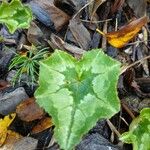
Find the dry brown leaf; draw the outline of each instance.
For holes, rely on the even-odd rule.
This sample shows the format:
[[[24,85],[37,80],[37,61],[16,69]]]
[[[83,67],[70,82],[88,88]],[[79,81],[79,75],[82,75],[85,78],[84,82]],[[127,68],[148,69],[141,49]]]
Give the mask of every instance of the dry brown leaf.
[[[147,22],[147,20],[148,22],[147,17],[142,17],[140,18],[135,20],[131,22],[127,25],[123,26],[120,30],[107,33],[104,33],[98,29],[97,28],[97,32],[98,32],[107,38],[108,42],[108,43],[117,48],[121,48],[125,46],[128,42],[136,36],[141,29]]]
[[[112,6],[111,9],[111,14],[113,14],[121,8],[125,1],[126,0],[116,0]]]
[[[24,121],[29,122],[37,119],[41,119],[44,115],[44,113],[43,109],[39,107],[37,103],[36,103],[34,98],[30,98],[24,101],[20,104],[17,106],[16,112],[19,118]]]
[[[89,10],[91,19],[91,21],[93,17],[100,5],[101,5],[107,0],[96,0],[92,1],[94,0],[88,0],[90,1],[88,2],[93,1],[89,6]]]
[[[70,52],[74,54],[81,55],[86,51],[78,47],[68,43],[64,41],[58,36],[54,34],[51,34],[51,40],[49,41],[48,42],[53,49],[57,49],[68,50],[66,51]]]
[[[16,115],[17,114],[13,113],[12,114],[5,116],[4,119],[0,119],[0,145],[1,147],[4,143],[7,137],[8,129],[8,128],[13,121]]]
[[[37,125],[33,127],[32,132],[34,134],[39,133],[53,126],[52,119],[48,117],[47,117],[43,119],[37,124]]]

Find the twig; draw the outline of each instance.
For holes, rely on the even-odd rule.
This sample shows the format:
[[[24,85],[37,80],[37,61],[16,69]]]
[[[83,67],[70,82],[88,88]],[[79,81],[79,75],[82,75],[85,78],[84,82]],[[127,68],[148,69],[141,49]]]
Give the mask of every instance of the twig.
[[[145,60],[150,59],[150,55],[148,56],[143,58],[125,67],[124,65],[121,69],[121,73],[119,74],[122,74],[128,69],[138,64],[139,63],[140,63]]]
[[[138,41],[127,44],[127,46],[133,45],[146,42],[149,42],[150,40],[145,40],[141,41]]]
[[[94,23],[101,23],[111,21],[113,19],[108,19],[99,21],[95,21],[85,20],[79,19],[83,22]]]
[[[121,136],[121,135],[116,128],[110,121],[108,118],[107,121],[106,119],[107,123],[112,131],[119,137]]]
[[[107,44],[107,41],[105,37],[103,35],[102,40],[102,47],[101,45],[102,49],[105,49]],[[108,22],[105,22],[103,28],[103,32],[106,33],[107,33],[107,30]]]
[[[116,21],[115,26],[115,31],[117,31],[118,27],[118,18],[116,18],[116,19],[115,23]]]
[[[122,117],[120,116],[121,119],[128,127],[129,125],[126,120]]]
[[[73,20],[81,11],[95,1],[93,0],[83,6],[73,17]]]
[[[13,39],[5,39],[5,38],[0,42],[3,42],[11,44],[16,44],[16,41]]]
[[[135,117],[131,110],[130,110],[124,102],[121,102],[122,106],[130,116],[133,120]]]

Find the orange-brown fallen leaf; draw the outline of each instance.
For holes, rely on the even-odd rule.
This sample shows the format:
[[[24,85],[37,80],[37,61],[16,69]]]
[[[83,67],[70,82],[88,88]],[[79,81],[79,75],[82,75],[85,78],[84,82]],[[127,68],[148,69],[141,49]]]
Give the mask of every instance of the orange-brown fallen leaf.
[[[0,145],[1,147],[4,143],[7,137],[8,132],[8,128],[13,121],[16,115],[17,114],[13,113],[12,114],[5,116],[4,119],[0,119]]]
[[[52,119],[48,117],[47,117],[43,119],[37,124],[37,125],[33,127],[32,132],[34,134],[39,133],[53,126]]]
[[[36,103],[34,98],[28,98],[28,99],[24,101],[17,106],[16,112],[19,118],[24,121],[28,122],[33,121],[37,119],[41,119],[45,114],[43,109],[39,107],[40,106]]]
[[[148,22],[147,17],[142,17],[140,18],[135,20],[131,22],[127,25],[123,26],[120,30],[107,33],[105,33],[101,31],[98,29],[96,29],[97,31],[98,32],[107,38],[108,42],[108,43],[117,48],[121,48],[125,46],[128,42],[136,36],[141,29],[147,22],[147,20]]]

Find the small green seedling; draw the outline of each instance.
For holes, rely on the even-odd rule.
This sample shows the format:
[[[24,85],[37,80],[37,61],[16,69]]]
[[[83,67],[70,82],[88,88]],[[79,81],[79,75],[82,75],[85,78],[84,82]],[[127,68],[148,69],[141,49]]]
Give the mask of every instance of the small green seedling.
[[[36,47],[32,46],[32,48],[24,54],[18,54],[18,52],[12,60],[9,67],[9,70],[14,69],[18,70],[17,71],[17,72],[12,81],[13,86],[14,85],[17,83],[19,83],[20,84],[22,77],[23,74],[27,74],[28,78],[29,76],[29,81],[28,79],[27,83],[29,86],[33,86],[36,82],[37,83],[39,67],[39,61],[45,58],[45,56],[46,58],[48,53],[47,48],[41,49],[42,50],[37,50]]]

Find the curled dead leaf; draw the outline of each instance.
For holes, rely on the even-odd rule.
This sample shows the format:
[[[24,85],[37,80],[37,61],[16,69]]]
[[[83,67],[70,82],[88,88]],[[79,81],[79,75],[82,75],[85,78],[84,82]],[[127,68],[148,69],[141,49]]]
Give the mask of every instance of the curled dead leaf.
[[[101,5],[107,0],[95,0],[93,1],[89,0],[87,1],[92,2],[89,6],[89,12],[91,17],[91,21],[93,17],[97,10],[100,6]]]
[[[142,17],[131,22],[127,25],[123,26],[120,30],[107,33],[105,33],[101,31],[98,29],[96,29],[96,31],[106,37],[108,41],[108,43],[117,48],[121,48],[125,46],[128,42],[136,36],[141,29],[147,22],[148,21],[147,17],[143,16],[145,17]]]
[[[74,54],[81,55],[86,51],[76,46],[70,44],[64,41],[58,36],[54,34],[51,34],[51,40],[48,40],[49,45],[54,49],[58,49],[67,50],[69,52],[73,53]]]

